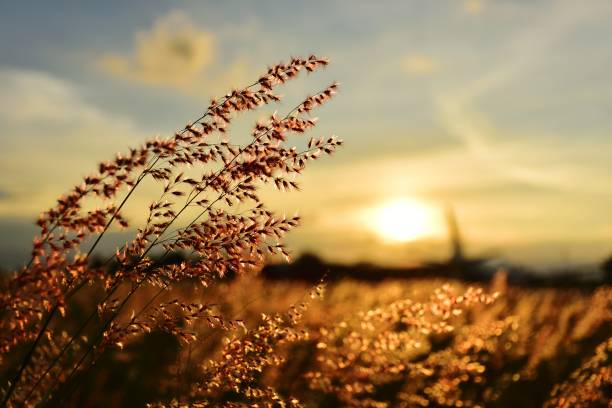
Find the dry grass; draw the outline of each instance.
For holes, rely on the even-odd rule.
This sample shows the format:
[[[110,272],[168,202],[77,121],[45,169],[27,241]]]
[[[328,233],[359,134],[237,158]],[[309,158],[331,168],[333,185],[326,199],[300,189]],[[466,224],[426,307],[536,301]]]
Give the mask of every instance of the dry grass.
[[[607,406],[609,386],[609,351],[600,345],[610,338],[612,288],[604,287],[592,292],[568,289],[535,289],[507,286],[501,274],[487,287],[471,287],[461,282],[436,280],[389,281],[376,284],[344,281],[328,286],[323,299],[312,304],[301,323],[310,333],[309,340],[277,349],[277,354],[286,360],[280,367],[267,369],[260,379],[262,385],[272,385],[284,396],[292,395],[306,406],[479,406],[516,407],[562,406],[558,397],[564,389],[566,402],[578,398],[588,406]],[[248,325],[257,323],[259,313],[273,313],[284,309],[289,302],[300,297],[309,288],[292,282],[272,282],[246,277],[224,285],[212,296],[229,309],[248,311],[242,315]],[[266,296],[254,298],[248,293],[255,288]],[[580,397],[577,392],[589,393]]]
[[[321,154],[331,154],[342,142],[334,137],[309,140],[302,151],[288,143],[289,135],[305,133],[316,125],[309,113],[334,96],[336,83],[309,97],[282,117],[275,115],[256,125],[247,144],[231,144],[227,131],[236,115],[280,100],[273,90],[305,71],[316,71],[328,62],[315,56],[274,66],[250,86],[213,101],[200,117],[166,140],[157,139],[103,164],[38,220],[41,231],[34,241],[31,262],[4,284],[0,296],[0,364],[6,379],[2,390],[3,406],[20,406],[299,406],[404,407],[427,406],[470,407],[499,406],[607,406],[611,383],[610,362],[611,289],[605,286],[590,294],[573,290],[510,288],[501,273],[486,287],[468,287],[460,282],[421,280],[373,284],[343,281],[328,288],[322,300],[323,282],[312,288],[297,283],[267,282],[254,275],[268,254],[289,256],[280,239],[300,221],[271,213],[257,195],[264,183],[285,191],[299,188],[294,177]],[[160,196],[148,206],[145,224],[134,226],[136,235],[105,262],[91,266],[91,257],[112,226],[130,227],[121,211],[145,179],[157,181]],[[169,262],[177,251],[185,255],[181,262]]]
[[[27,347],[4,394],[3,403],[13,406],[41,403],[65,404],[78,387],[80,373],[89,369],[108,347],[123,347],[136,337],[155,331],[169,332],[186,344],[196,339],[189,326],[200,320],[210,327],[231,330],[243,323],[218,313],[214,305],[173,300],[159,303],[157,298],[171,286],[187,280],[209,287],[228,273],[238,274],[260,263],[266,253],[289,255],[279,239],[299,222],[299,217],[288,218],[273,214],[257,196],[262,183],[270,183],[282,190],[298,189],[293,176],[302,172],[308,163],[323,154],[331,154],[342,142],[336,138],[311,139],[303,151],[286,143],[289,135],[304,133],[316,125],[309,112],[330,100],[338,87],[335,83],[307,98],[282,117],[273,114],[268,120],[255,125],[249,142],[242,145],[232,144],[227,137],[229,126],[236,115],[280,100],[273,89],[297,77],[301,71],[312,72],[328,64],[327,60],[312,56],[273,66],[253,84],[211,102],[205,113],[170,138],[149,140],[144,145],[99,166],[97,173],[87,177],[67,195],[58,199],[57,205],[41,215],[37,224],[42,229],[34,241],[31,262],[10,280],[1,294],[0,351],[3,360]],[[161,191],[158,199],[150,204],[146,224],[136,227],[136,237],[115,252],[113,269],[89,267],[89,258],[112,225],[129,226],[121,211],[139,185],[147,178],[157,181]],[[100,298],[80,326],[66,334],[58,330],[72,298],[90,284],[101,287]],[[140,309],[125,317],[134,296],[146,285],[160,288]],[[190,261],[168,265],[162,261],[175,251],[188,252]],[[151,255],[157,248],[162,250],[161,262],[152,260]],[[90,200],[103,201],[103,206],[91,209]],[[233,210],[239,202],[248,208],[239,212]],[[199,170],[185,176],[185,169],[193,167]],[[94,239],[90,248],[83,249],[88,238]]]

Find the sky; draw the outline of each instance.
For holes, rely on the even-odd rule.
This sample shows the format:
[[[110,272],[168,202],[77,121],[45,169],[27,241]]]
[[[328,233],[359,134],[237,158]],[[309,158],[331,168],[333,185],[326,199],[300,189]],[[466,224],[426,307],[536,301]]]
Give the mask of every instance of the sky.
[[[302,175],[300,192],[264,195],[275,210],[302,215],[304,224],[287,238],[294,253],[314,252],[329,260],[401,265],[448,256],[448,240],[443,218],[444,208],[453,207],[469,255],[497,256],[530,265],[572,262],[599,262],[612,253],[612,46],[612,4],[608,1],[505,1],[501,0],[379,1],[327,1],[209,1],[5,2],[0,5],[0,263],[12,268],[26,259],[36,216],[95,168],[96,163],[152,137],[169,135],[202,112],[210,98],[250,83],[275,62],[312,53],[330,58],[331,64],[325,71],[300,79],[282,89],[287,101],[259,113],[288,110],[294,102],[336,80],[342,84],[336,99],[316,113],[320,121],[313,136],[337,134],[346,144],[335,156],[315,163]],[[421,231],[396,241],[383,230],[384,210],[403,202],[416,203],[405,228],[428,221]],[[231,136],[241,141],[256,117],[249,116],[235,125]],[[128,215],[139,218],[138,200]]]

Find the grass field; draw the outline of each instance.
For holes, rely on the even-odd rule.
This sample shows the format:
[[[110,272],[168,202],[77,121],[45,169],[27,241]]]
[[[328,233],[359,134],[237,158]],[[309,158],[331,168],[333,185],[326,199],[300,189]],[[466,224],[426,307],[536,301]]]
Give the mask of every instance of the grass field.
[[[576,406],[604,406],[610,386],[610,328],[612,288],[604,287],[591,291],[564,289],[535,289],[507,286],[503,275],[499,275],[469,302],[457,302],[457,296],[471,297],[466,283],[433,279],[386,281],[376,284],[346,280],[326,286],[322,298],[310,299],[310,285],[292,282],[271,282],[249,275],[208,289],[186,283],[160,296],[157,300],[177,299],[182,302],[214,303],[221,313],[243,321],[247,331],[241,328],[227,330],[213,329],[204,321],[189,328],[198,338],[186,347],[180,347],[177,338],[160,329],[147,334],[137,333],[122,340],[122,348],[111,348],[102,355],[97,365],[84,373],[71,401],[78,406],[141,406],[148,402],[163,401],[187,404],[201,400],[204,395],[212,405],[226,401],[243,402],[246,386],[254,392],[272,387],[285,400],[297,399],[307,406],[497,406],[501,407]],[[266,353],[258,356],[254,347],[252,354],[232,363],[255,372],[245,376],[245,381],[232,382],[236,389],[224,384],[218,389],[206,391],[206,380],[211,372],[211,361],[224,360],[226,336],[249,337],[263,323],[262,316],[285,316],[291,305],[297,305],[308,302],[294,335],[277,337],[264,330]],[[151,287],[143,291],[126,310],[139,310],[157,289]],[[86,311],[97,296],[92,289],[74,301],[80,305],[71,309]],[[499,294],[485,300],[485,294]]]
[[[5,407],[418,407],[609,407],[612,382],[612,288],[577,270],[546,280],[522,268],[493,270],[488,258],[466,258],[453,211],[448,211],[453,253],[448,262],[428,263],[418,267],[379,268],[363,263],[353,266],[321,263],[316,256],[301,257],[302,276],[290,276],[291,267],[264,268],[269,259],[291,259],[283,237],[303,221],[297,213],[289,216],[268,205],[270,193],[300,190],[299,177],[312,162],[334,154],[344,143],[334,135],[303,138],[319,123],[312,114],[334,97],[340,86],[335,80],[282,113],[260,114],[247,137],[229,139],[229,125],[235,118],[282,100],[276,90],[290,81],[328,66],[329,60],[312,55],[272,65],[251,83],[214,100],[192,121],[165,138],[155,137],[102,163],[39,216],[29,259],[18,270],[0,276],[0,406]],[[335,209],[319,208],[324,227],[314,241],[330,232],[341,236],[345,225],[373,226],[390,257],[408,242],[425,238],[435,229],[431,208],[415,200],[380,196],[382,204],[364,212],[352,212],[353,194],[347,193]],[[126,240],[116,245],[108,236],[121,230]],[[509,276],[523,282],[542,287],[510,285]],[[170,47],[189,57],[180,41]],[[544,287],[561,279],[563,285]]]

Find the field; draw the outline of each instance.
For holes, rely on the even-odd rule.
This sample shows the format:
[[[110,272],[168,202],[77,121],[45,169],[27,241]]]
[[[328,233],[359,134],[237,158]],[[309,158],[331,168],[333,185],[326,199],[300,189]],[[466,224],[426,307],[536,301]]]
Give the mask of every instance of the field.
[[[321,407],[346,406],[494,406],[498,407],[579,406],[605,406],[611,378],[609,355],[612,350],[610,327],[612,290],[606,286],[593,291],[508,287],[502,274],[479,292],[470,292],[467,285],[458,281],[424,280],[385,281],[376,284],[347,280],[326,286],[321,297],[310,298],[311,285],[292,282],[271,282],[251,274],[207,289],[195,284],[185,284],[158,297],[160,303],[173,299],[186,303],[214,303],[220,312],[244,323],[246,329],[214,330],[205,322],[188,327],[198,339],[181,348],[179,339],[161,328],[150,333],[127,336],[121,347],[107,350],[96,365],[83,373],[70,400],[76,406],[140,406],[153,402],[190,405],[205,398],[212,405],[230,402],[243,403],[246,395],[267,394],[272,389],[284,401],[298,400],[306,406]],[[229,353],[224,340],[228,336],[254,341],[249,354]],[[211,386],[211,375],[216,367],[211,361],[228,361],[219,389]],[[76,300],[75,310],[89,311],[91,300],[101,296],[93,288]],[[127,309],[139,310],[157,290],[148,288]],[[278,327],[262,319],[262,315],[283,318]],[[287,317],[294,304],[304,315]]]
[[[272,188],[282,192],[299,190],[298,177],[313,161],[332,155],[344,142],[333,135],[292,141],[318,125],[311,113],[334,98],[339,86],[336,81],[309,95],[283,116],[275,112],[256,122],[246,142],[229,141],[227,131],[234,117],[280,101],[275,89],[304,74],[324,69],[329,60],[312,55],[271,66],[252,84],[213,100],[201,115],[167,138],[154,138],[104,163],[39,216],[29,261],[13,273],[0,276],[0,365],[2,406],[99,407],[339,407],[587,407],[610,406],[612,333],[612,289],[608,286],[571,286],[582,281],[579,272],[562,287],[511,286],[509,271],[500,269],[488,279],[482,279],[484,261],[464,257],[454,216],[450,217],[454,251],[449,263],[436,263],[400,277],[392,267],[379,276],[361,263],[361,280],[347,267],[331,266],[317,283],[302,283],[288,274],[286,280],[270,279],[263,268],[270,259],[291,258],[282,238],[301,223],[301,217],[276,213],[264,201]],[[403,241],[421,238],[427,231],[427,207],[407,199],[384,204],[372,218],[387,239]],[[129,221],[123,206],[144,189],[141,183],[151,188],[138,218]],[[129,238],[108,254],[97,245],[121,228]],[[478,284],[452,278],[457,267],[480,277]],[[316,264],[313,256],[300,265]]]

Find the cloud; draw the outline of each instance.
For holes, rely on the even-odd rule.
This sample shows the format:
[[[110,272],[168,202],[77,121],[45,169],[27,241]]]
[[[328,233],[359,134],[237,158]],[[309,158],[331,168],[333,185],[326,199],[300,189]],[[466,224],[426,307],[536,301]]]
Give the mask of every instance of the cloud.
[[[481,13],[483,9],[484,3],[482,0],[465,0],[463,4],[465,11],[466,11],[470,14],[479,14]]]
[[[405,57],[402,61],[402,67],[404,71],[412,75],[417,76],[426,76],[430,75],[434,73],[439,69],[439,65],[438,61],[432,58],[425,55],[413,55]]]
[[[37,122],[41,121],[58,123],[75,120],[74,112],[78,110],[78,120],[93,120],[100,117],[100,112],[83,102],[77,94],[76,88],[61,80],[42,72],[27,70],[20,70],[8,68],[0,68],[0,83],[3,91],[0,95],[0,116],[4,120],[12,123]]]
[[[122,55],[114,53],[106,53],[97,59],[96,64],[102,71],[125,80],[142,83],[147,85],[172,87],[188,94],[198,94],[205,88],[213,88],[217,90],[233,81],[240,81],[245,76],[244,72],[247,64],[239,58],[231,63],[220,72],[215,65],[218,61],[216,50],[218,39],[213,33],[201,30],[182,12],[174,11],[156,20],[151,28],[137,33],[134,39],[134,49],[132,55]]]
[[[0,178],[0,191],[11,191],[10,195],[0,200],[0,216],[31,217],[52,204],[54,199],[80,181],[80,176],[94,171],[96,162],[111,158],[114,152],[124,149],[143,139],[144,133],[127,117],[108,113],[91,104],[82,97],[77,87],[72,83],[40,71],[9,69],[0,67],[0,116],[0,173],[12,176]]]
[[[465,148],[488,169],[505,178],[535,186],[550,188],[565,191],[600,193],[605,189],[594,163],[579,162],[576,153],[582,149],[583,159],[598,157],[598,147],[582,145],[578,142],[565,142],[551,150],[549,141],[523,135],[511,134],[498,128],[492,119],[476,108],[478,100],[499,89],[503,89],[543,61],[542,56],[568,32],[587,22],[591,15],[587,10],[576,9],[573,2],[563,2],[542,14],[542,19],[504,46],[507,58],[500,64],[482,73],[474,80],[451,92],[438,92],[435,96],[436,105],[441,123],[449,134],[454,136],[463,142]]]
[[[446,96],[437,100],[441,122],[449,133],[461,139],[469,153],[480,162],[484,171],[491,170],[503,178],[527,184],[531,186],[569,192],[579,192],[599,194],[608,190],[601,176],[602,169],[597,167],[597,163],[601,161],[601,149],[608,150],[602,145],[595,146],[583,144],[578,141],[565,141],[563,145],[557,144],[554,149],[550,149],[550,141],[540,135],[520,135],[502,131],[485,115],[469,106],[465,101]]]

